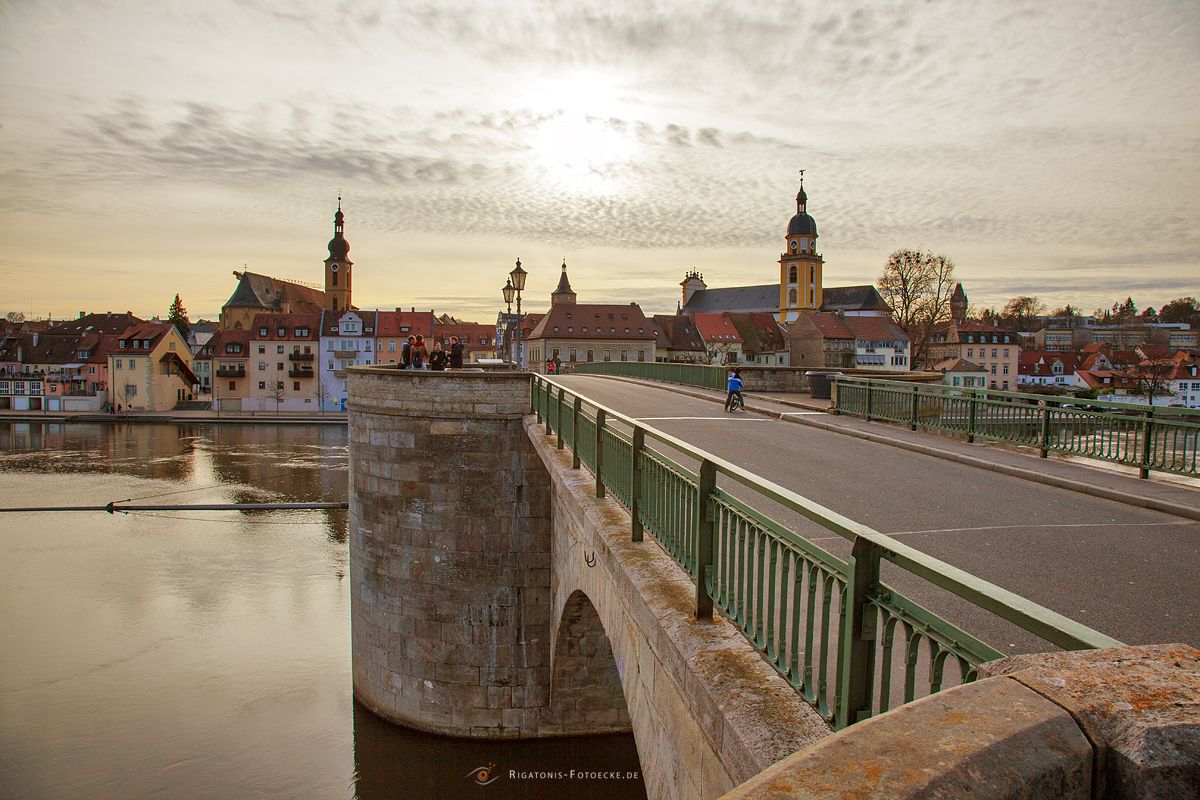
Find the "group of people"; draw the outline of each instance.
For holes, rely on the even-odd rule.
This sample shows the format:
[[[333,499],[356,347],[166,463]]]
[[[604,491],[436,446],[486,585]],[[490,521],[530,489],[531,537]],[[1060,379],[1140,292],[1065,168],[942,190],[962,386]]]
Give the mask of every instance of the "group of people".
[[[431,351],[427,346],[423,334],[409,336],[402,346],[400,368],[409,369],[441,371],[447,369],[463,369],[465,347],[456,336],[450,337],[449,351],[445,350],[440,340],[435,340]]]

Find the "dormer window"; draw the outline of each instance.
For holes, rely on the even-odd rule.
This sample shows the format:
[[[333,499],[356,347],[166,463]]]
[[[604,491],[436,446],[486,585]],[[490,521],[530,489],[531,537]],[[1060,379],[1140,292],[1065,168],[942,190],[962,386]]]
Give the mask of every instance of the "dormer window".
[[[268,328],[264,326],[259,328],[259,335],[262,337],[266,337],[268,334]]]
[[[286,328],[281,326],[277,330],[277,335],[282,338],[287,336],[287,332]]]

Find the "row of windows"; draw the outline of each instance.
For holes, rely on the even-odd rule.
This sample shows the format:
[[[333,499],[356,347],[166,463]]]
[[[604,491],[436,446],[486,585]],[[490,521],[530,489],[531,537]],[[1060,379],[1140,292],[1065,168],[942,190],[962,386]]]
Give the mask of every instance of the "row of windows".
[[[299,338],[304,338],[310,336],[310,330],[306,327],[298,327],[294,329],[294,335]],[[268,336],[268,328],[264,326],[260,326],[259,331],[259,335],[264,338]],[[282,337],[287,336],[287,330],[284,326],[277,329],[277,336]]]
[[[285,353],[285,345],[277,345],[276,350],[277,354],[281,354]],[[258,354],[265,354],[266,350],[265,345],[258,345]],[[299,345],[293,345],[291,352],[300,354],[301,350]],[[303,353],[311,353],[311,347],[306,344],[303,348]],[[240,348],[238,348],[238,352],[240,352]]]
[[[604,328],[600,326],[594,326],[594,333],[597,335],[604,335]],[[581,334],[585,335],[589,333],[589,326],[581,326]],[[617,335],[617,328],[611,326],[608,330],[610,335]],[[574,326],[567,326],[567,333],[570,334],[574,333]],[[631,335],[631,327],[624,327],[624,334]],[[560,333],[560,326],[553,326],[553,333]],[[644,328],[640,327],[637,330],[638,335],[644,335]],[[481,344],[486,344],[486,341],[482,341]]]
[[[979,358],[987,358],[987,348],[979,348]],[[974,348],[968,347],[966,358],[969,360],[974,357]],[[991,348],[991,358],[998,358],[999,348]],[[1010,348],[1003,348],[1003,358],[1006,359],[1010,358]]]
[[[567,362],[579,362],[579,348],[567,348]],[[540,363],[543,359],[543,351],[539,349],[531,350],[531,362]],[[588,348],[583,351],[585,362],[593,362],[595,358],[595,349]],[[554,347],[545,360],[561,359],[562,350]],[[630,352],[626,349],[620,349],[618,354],[620,362],[630,361]],[[603,349],[603,361],[608,362],[612,361],[612,349]],[[636,361],[645,362],[645,349],[637,349],[636,354]]]

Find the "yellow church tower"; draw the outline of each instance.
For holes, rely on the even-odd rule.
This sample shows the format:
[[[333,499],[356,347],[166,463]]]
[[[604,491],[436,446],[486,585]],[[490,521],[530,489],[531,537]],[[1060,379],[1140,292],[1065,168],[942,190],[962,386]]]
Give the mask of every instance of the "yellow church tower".
[[[803,186],[803,170],[801,170],[800,188],[796,197],[797,213],[790,219],[785,237],[785,249],[780,258],[780,293],[778,321],[782,324],[789,324],[797,319],[801,310],[819,310],[823,301],[822,275],[823,259],[816,249],[817,231],[815,221],[806,211],[807,196]]]
[[[344,235],[344,215],[341,209],[341,198],[339,194],[338,206],[334,219],[334,235],[328,244],[329,256],[325,261],[325,309],[341,313],[351,308],[352,297],[351,286],[352,276],[351,272],[352,264],[348,257],[350,246]]]

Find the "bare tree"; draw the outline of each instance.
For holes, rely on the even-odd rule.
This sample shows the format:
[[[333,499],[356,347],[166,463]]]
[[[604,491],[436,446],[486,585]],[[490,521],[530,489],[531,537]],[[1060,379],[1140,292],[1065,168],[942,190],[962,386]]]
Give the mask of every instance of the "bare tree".
[[[1175,299],[1163,305],[1159,310],[1158,318],[1161,322],[1172,323],[1185,323],[1189,322],[1200,323],[1200,304],[1195,297],[1188,296]]]
[[[934,326],[950,318],[950,301],[954,290],[953,261],[945,256],[908,249],[894,252],[888,257],[884,270],[877,283],[880,293],[892,308],[892,318],[910,337],[912,364],[924,364],[927,360],[929,342]]]
[[[284,385],[283,381],[276,381],[270,391],[270,397],[274,400],[276,407],[276,414],[279,414],[281,404],[286,396]]]
[[[318,407],[320,415],[324,413],[324,406],[331,396],[329,387],[322,379],[319,369],[318,368],[316,378],[315,396],[318,401]]]
[[[1044,316],[1046,312],[1046,306],[1035,296],[1018,296],[1011,299],[1005,306],[1001,313],[1001,317],[1019,331],[1027,330],[1034,318]]]
[[[17,311],[10,311],[5,314],[5,319],[9,322],[14,324],[24,322],[26,318],[23,312]]]
[[[1148,405],[1153,407],[1155,396],[1171,395],[1169,384],[1170,376],[1175,370],[1175,362],[1171,359],[1163,359],[1145,359],[1132,369],[1132,375],[1138,383],[1139,393],[1147,396]]]

